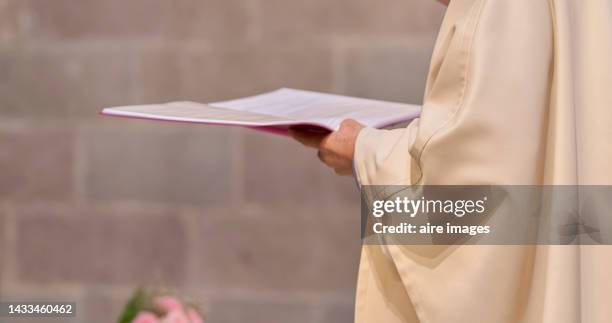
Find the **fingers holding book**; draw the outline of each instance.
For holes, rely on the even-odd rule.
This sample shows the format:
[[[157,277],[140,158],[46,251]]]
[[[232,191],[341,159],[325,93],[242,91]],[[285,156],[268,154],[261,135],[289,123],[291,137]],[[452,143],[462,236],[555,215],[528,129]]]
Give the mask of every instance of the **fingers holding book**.
[[[293,128],[289,131],[290,136],[307,147],[311,147],[317,149],[319,159],[327,166],[334,169],[337,174],[342,175],[351,175],[356,140],[359,132],[366,126],[352,119],[346,119],[340,125],[337,131],[329,133],[319,133]]]

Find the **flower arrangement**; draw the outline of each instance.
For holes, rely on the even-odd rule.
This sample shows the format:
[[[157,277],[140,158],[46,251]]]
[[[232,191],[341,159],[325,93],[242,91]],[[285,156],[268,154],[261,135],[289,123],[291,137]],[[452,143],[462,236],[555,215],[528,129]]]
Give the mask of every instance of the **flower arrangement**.
[[[139,288],[126,305],[120,317],[118,323],[204,323],[203,316],[197,306],[187,303],[179,298],[167,293],[147,291]]]

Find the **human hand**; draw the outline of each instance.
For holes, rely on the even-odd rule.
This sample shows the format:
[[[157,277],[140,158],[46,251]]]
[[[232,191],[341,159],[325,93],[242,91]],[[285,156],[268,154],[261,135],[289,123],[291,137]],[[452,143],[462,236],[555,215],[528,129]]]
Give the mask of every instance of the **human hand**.
[[[290,136],[299,142],[306,146],[314,148],[318,150],[318,156],[321,161],[329,167],[334,169],[337,174],[342,175],[351,175],[352,171],[353,159],[356,139],[359,133],[365,126],[352,119],[346,119],[341,124],[338,130],[334,132],[325,134],[321,133],[315,133],[292,128],[289,131]]]

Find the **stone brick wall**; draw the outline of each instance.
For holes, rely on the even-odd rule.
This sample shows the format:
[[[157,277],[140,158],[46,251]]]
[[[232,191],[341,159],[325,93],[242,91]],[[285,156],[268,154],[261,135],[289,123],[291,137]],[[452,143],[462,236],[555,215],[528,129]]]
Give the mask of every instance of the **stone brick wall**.
[[[207,302],[212,323],[232,322],[351,322],[359,249],[358,193],[351,178],[338,178],[319,164],[314,152],[304,149],[286,139],[239,129],[108,119],[96,115],[103,106],[178,100],[212,101],[253,94],[284,86],[407,102],[420,103],[435,35],[443,14],[442,6],[431,0],[37,0],[0,0],[0,298],[4,300],[71,300],[79,302],[78,317],[70,322],[112,322],[132,290],[142,284],[163,284]]]

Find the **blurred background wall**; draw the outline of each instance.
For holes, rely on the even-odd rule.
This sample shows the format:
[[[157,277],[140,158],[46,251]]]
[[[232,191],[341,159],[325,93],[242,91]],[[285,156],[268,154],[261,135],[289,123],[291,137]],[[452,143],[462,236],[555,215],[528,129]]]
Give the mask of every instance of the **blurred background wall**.
[[[432,0],[0,0],[0,300],[71,300],[79,302],[77,322],[113,322],[132,291],[141,284],[162,284],[204,301],[209,309],[209,322],[351,322],[360,245],[358,192],[352,178],[339,178],[319,164],[314,151],[305,149],[287,139],[240,129],[109,119],[96,114],[106,106],[181,100],[212,101],[254,94],[284,86],[420,104],[436,30],[442,19],[443,7]]]

